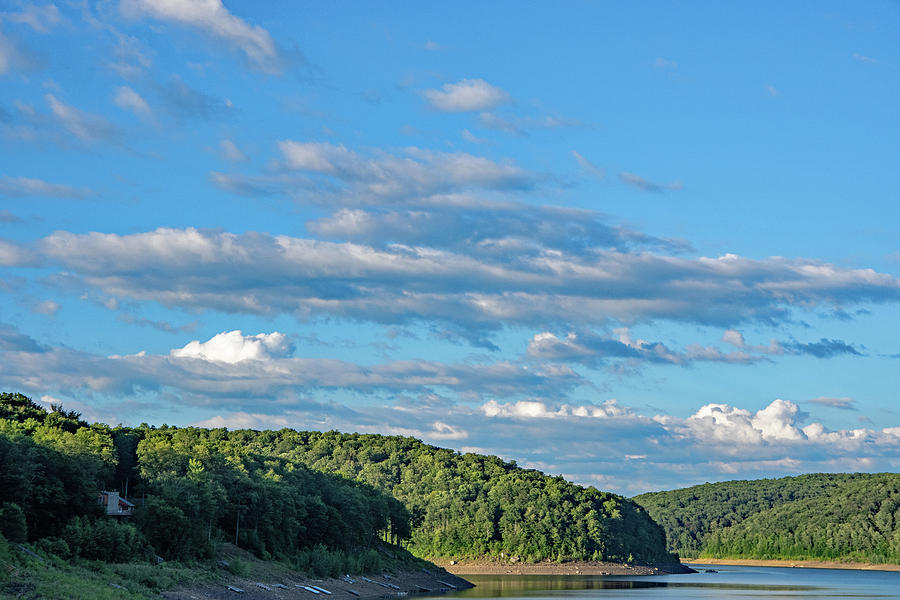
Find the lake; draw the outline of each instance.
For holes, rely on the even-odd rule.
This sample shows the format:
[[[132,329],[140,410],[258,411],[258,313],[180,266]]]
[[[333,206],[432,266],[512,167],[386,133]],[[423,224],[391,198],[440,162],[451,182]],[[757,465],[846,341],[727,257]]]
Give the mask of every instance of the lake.
[[[499,575],[479,575],[463,576],[478,587],[452,594],[452,598],[503,598],[531,600],[581,599],[624,600],[734,599],[748,600],[769,598],[814,600],[819,599],[864,598],[900,599],[900,572],[861,571],[803,568],[747,567],[717,565],[708,567],[698,567],[716,569],[716,573],[699,572],[695,574],[656,576],[597,576],[591,575],[559,576]]]

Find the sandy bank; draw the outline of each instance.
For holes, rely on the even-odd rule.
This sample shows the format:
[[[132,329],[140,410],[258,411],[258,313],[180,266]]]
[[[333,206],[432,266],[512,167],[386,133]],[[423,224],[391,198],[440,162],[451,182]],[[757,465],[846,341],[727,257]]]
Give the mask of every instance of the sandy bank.
[[[679,564],[657,565],[645,565],[601,562],[595,561],[575,561],[558,563],[552,562],[544,562],[531,564],[513,563],[506,561],[474,560],[461,560],[459,561],[435,561],[435,563],[456,575],[485,575],[489,574],[534,575],[655,575],[692,572],[692,570]]]
[[[235,576],[227,578],[223,583],[201,585],[164,592],[161,597],[171,600],[217,600],[221,599],[284,600],[371,600],[387,598],[395,598],[424,593],[437,593],[472,587],[471,583],[448,572],[424,569],[399,572],[387,575],[350,576],[350,580],[340,579],[317,579],[304,577],[286,572],[275,576],[270,576],[265,580],[245,578]],[[316,594],[298,586],[317,587],[329,591],[330,595],[322,593]],[[228,586],[242,591],[235,591]]]
[[[900,565],[892,564],[881,564],[850,562],[842,562],[807,560],[768,560],[746,559],[724,559],[699,558],[695,559],[683,559],[683,563],[698,569],[698,565],[721,565],[744,566],[777,567],[812,568],[862,570],[900,571]]]

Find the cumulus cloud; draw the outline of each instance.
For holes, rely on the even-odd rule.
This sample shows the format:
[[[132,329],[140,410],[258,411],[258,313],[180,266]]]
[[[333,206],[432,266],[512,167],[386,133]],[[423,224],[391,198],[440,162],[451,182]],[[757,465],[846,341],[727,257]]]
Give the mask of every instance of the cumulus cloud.
[[[655,183],[633,173],[627,172],[621,172],[619,175],[620,180],[624,183],[642,191],[654,193],[663,193],[667,191],[674,191],[681,190],[684,186],[678,181],[674,181],[668,184]]]
[[[511,98],[507,92],[480,79],[465,79],[455,83],[446,83],[439,89],[430,89],[423,91],[423,95],[432,107],[443,112],[465,112],[489,110],[502,104],[510,102]]]
[[[280,73],[282,61],[275,43],[266,29],[253,25],[234,15],[223,5],[221,0],[121,0],[120,7],[126,16],[137,18],[147,17],[193,27],[223,41],[240,50],[255,67],[265,72]]]
[[[257,334],[252,336],[244,336],[240,330],[235,330],[218,334],[206,342],[192,341],[182,348],[172,350],[169,355],[179,358],[196,358],[233,364],[245,360],[265,360],[277,357],[287,357],[294,351],[293,345],[285,335],[278,332]]]
[[[0,176],[0,195],[16,198],[39,197],[47,197],[81,199],[91,196],[95,193],[88,188],[78,188],[61,184],[52,183],[36,178]]]

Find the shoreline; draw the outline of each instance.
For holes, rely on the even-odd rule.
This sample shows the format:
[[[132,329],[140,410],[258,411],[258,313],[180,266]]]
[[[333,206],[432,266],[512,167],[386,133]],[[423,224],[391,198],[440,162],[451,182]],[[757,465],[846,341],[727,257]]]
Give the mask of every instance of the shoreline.
[[[855,570],[894,571],[900,571],[900,565],[894,564],[887,564],[856,562],[848,562],[813,560],[750,559],[684,558],[681,563],[695,568],[705,565],[740,566],[795,568],[809,568]]]
[[[526,563],[479,559],[465,559],[456,561],[434,560],[431,561],[448,572],[459,576],[472,575],[637,575],[645,576],[695,572],[689,566],[682,564],[669,564],[647,565],[628,563],[612,563],[596,561],[582,561]]]
[[[437,594],[471,588],[475,585],[447,571],[421,568],[398,571],[390,574],[372,574],[364,576],[350,576],[350,580],[342,578],[315,578],[303,576],[298,573],[285,573],[259,578],[229,576],[221,582],[197,585],[190,585],[162,592],[161,597],[167,600],[220,600],[232,598],[242,598],[250,600],[374,600],[426,594]],[[297,586],[317,587],[327,590],[328,594],[312,592]]]

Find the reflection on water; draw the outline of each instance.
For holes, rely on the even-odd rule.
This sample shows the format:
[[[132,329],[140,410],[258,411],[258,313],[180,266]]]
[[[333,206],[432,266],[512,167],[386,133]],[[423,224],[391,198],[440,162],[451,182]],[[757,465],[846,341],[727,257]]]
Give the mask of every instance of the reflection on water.
[[[583,600],[587,599],[610,600],[761,599],[778,598],[810,600],[844,598],[887,598],[900,599],[900,572],[853,571],[809,569],[739,567],[719,567],[716,572],[681,575],[651,576],[591,576],[585,575],[563,576],[493,575],[465,576],[477,587],[453,594],[450,598],[520,598],[530,600]]]
[[[733,590],[756,590],[781,592],[792,591],[810,591],[824,588],[810,585],[800,585],[711,581],[707,578],[690,580],[676,581],[667,580],[662,577],[648,576],[637,578],[618,576],[527,576],[496,575],[498,576],[468,576],[467,579],[476,584],[475,588],[459,592],[453,597],[481,598],[550,596],[575,597],[585,595],[576,593],[587,590],[607,590],[669,588],[695,588]],[[547,594],[554,591],[575,593]]]

